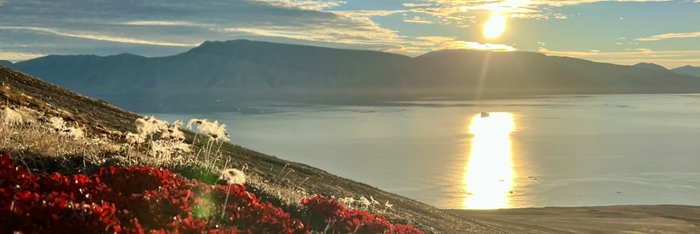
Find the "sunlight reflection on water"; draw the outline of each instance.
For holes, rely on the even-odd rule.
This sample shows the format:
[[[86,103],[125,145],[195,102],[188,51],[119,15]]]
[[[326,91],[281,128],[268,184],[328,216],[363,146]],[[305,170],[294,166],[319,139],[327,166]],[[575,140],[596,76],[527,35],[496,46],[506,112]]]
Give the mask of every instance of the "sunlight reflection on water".
[[[469,126],[469,132],[473,137],[464,176],[464,190],[466,194],[463,205],[464,208],[471,209],[489,209],[506,208],[510,207],[510,194],[514,185],[513,180],[515,173],[513,169],[510,133],[515,129],[515,123],[512,113],[499,112],[497,113],[490,113],[488,117],[478,114],[473,117]]]

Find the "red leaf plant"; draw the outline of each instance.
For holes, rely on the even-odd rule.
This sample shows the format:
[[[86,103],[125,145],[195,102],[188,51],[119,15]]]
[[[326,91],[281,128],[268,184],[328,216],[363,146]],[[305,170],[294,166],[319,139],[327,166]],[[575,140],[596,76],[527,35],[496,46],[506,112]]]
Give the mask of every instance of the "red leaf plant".
[[[306,199],[302,202],[309,210],[309,216],[297,218],[248,192],[244,185],[208,185],[196,180],[189,180],[176,173],[147,166],[115,167],[101,168],[97,175],[63,175],[59,173],[32,173],[24,168],[16,166],[7,153],[0,154],[0,233],[157,233],[307,233],[313,230],[321,230],[330,225],[333,233],[422,233],[411,226],[389,224],[386,220],[363,211],[348,210],[333,199],[317,196]],[[228,193],[229,199],[224,202]]]
[[[316,231],[322,231],[334,233],[365,233],[369,234],[380,233],[407,233],[405,234],[423,233],[423,232],[411,226],[396,224],[390,224],[385,218],[376,216],[368,212],[354,209],[346,209],[341,203],[334,199],[324,196],[317,195],[303,199],[302,203],[308,210],[308,214],[305,221],[315,228],[322,227]]]

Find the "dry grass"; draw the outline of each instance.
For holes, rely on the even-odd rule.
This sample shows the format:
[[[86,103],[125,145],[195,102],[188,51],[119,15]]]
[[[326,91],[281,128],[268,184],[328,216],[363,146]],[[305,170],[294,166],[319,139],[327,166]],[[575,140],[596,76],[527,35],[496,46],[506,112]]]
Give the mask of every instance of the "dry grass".
[[[290,210],[296,210],[300,207],[299,201],[312,195],[303,186],[304,180],[296,185],[288,178],[295,175],[295,171],[287,166],[269,169],[273,177],[260,175],[248,170],[248,165],[236,161],[231,157],[225,157],[220,147],[226,135],[222,125],[214,130],[198,131],[192,140],[193,144],[185,144],[185,137],[179,129],[179,122],[171,124],[151,117],[136,119],[137,133],[113,131],[106,133],[91,133],[75,122],[65,121],[61,117],[53,116],[29,108],[13,106],[15,107],[0,107],[0,151],[8,152],[32,171],[51,171],[56,170],[68,173],[94,171],[100,166],[111,165],[127,166],[132,165],[149,165],[173,170],[189,177],[212,183],[219,177],[219,172],[227,168],[239,168],[245,173],[247,186],[260,197],[278,206],[286,207]],[[345,203],[349,207],[368,210],[378,213],[385,213],[386,208]],[[205,127],[208,122],[200,121]],[[219,124],[214,121],[207,124]]]
[[[0,112],[0,150],[11,153],[20,159],[24,156],[59,159],[74,156],[82,157],[88,163],[99,165],[109,161],[114,164],[125,165],[150,165],[167,168],[185,164],[190,165],[197,165],[192,160],[193,155],[187,152],[162,150],[172,146],[171,142],[153,138],[141,144],[129,144],[125,138],[126,134],[121,132],[112,132],[108,134],[87,133],[86,129],[75,122],[64,121],[61,117],[49,116],[44,113],[25,107],[3,107]],[[13,117],[17,114],[23,117],[18,121],[6,121],[5,116]]]
[[[249,185],[257,188],[261,193],[273,196],[282,203],[289,205],[296,205],[300,199],[308,195],[299,188],[285,186],[280,182],[286,174],[294,173],[290,170],[282,169],[279,176],[272,181],[253,174],[248,174],[247,166],[224,157],[220,149],[222,139],[210,137],[211,132],[204,132],[195,137],[193,146],[184,142],[184,135],[180,132],[178,123],[171,124],[148,117],[137,120],[137,133],[112,131],[108,133],[91,133],[75,122],[65,121],[60,117],[47,114],[30,108],[15,106],[0,107],[0,151],[10,152],[12,156],[28,164],[37,164],[33,160],[51,161],[53,163],[65,163],[68,158],[80,158],[83,165],[148,165],[171,169],[182,173],[189,177],[211,182],[218,177],[218,172],[226,168],[241,168],[247,175]],[[219,135],[225,137],[224,129],[217,129]],[[54,168],[57,166],[43,166],[47,168]],[[76,167],[75,171],[85,170]]]
[[[25,152],[29,152],[46,156],[61,157],[71,155],[81,155],[91,160],[98,161],[106,155],[110,155],[119,154],[121,147],[117,144],[105,139],[95,138],[78,138],[68,135],[63,134],[48,126],[48,120],[43,116],[35,116],[34,120],[20,123],[7,124],[9,123],[0,124],[0,150],[19,153],[21,155]],[[28,111],[19,109],[25,113]]]

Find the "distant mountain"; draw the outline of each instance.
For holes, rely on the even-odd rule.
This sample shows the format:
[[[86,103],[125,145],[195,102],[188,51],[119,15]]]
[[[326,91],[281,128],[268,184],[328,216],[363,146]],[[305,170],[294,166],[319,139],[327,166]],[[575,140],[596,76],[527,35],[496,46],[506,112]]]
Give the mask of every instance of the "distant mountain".
[[[700,67],[699,67],[687,65],[685,66],[672,69],[671,70],[676,73],[700,77]]]
[[[632,66],[635,66],[633,67],[642,68],[658,70],[668,71],[668,69],[660,65],[652,63],[638,63]]]
[[[614,65],[564,57],[549,56],[528,52],[496,52],[465,50],[450,50],[433,52],[413,58],[401,55],[372,51],[338,49],[243,40],[207,42],[186,52],[171,56],[150,58],[129,54],[102,57],[89,55],[57,56],[53,55],[16,63],[12,67],[61,86],[135,110],[174,110],[196,108],[200,110],[230,110],[232,104],[241,101],[256,101],[269,100],[344,103],[379,102],[428,98],[461,99],[499,97],[519,97],[525,95],[615,93],[700,92],[700,79],[660,69],[651,69],[647,67]]]
[[[6,60],[0,60],[0,65],[9,67],[13,65],[14,64],[10,61]]]

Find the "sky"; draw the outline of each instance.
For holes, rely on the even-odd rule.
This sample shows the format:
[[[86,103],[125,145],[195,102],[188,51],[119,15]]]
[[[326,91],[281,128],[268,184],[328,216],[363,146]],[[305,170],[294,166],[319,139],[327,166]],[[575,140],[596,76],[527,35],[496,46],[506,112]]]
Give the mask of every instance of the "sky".
[[[652,62],[671,68],[686,65],[700,66],[700,0],[618,0],[612,1],[590,0],[310,0],[96,0],[0,0],[0,60],[21,61],[51,54],[87,54],[106,55],[130,53],[148,56],[167,56],[183,52],[204,42],[244,39],[344,48],[375,50],[415,56],[431,51],[445,49],[474,49],[542,52],[551,55],[567,56],[619,64],[634,64],[640,62]],[[504,33],[496,38],[485,38],[482,27],[492,14],[505,15],[506,25]]]

